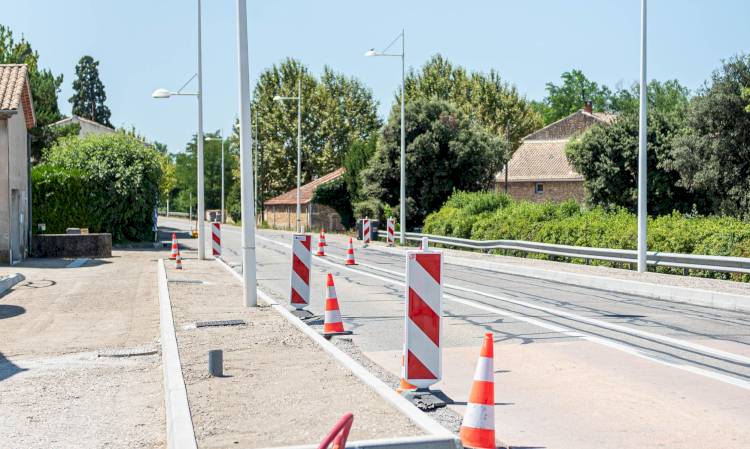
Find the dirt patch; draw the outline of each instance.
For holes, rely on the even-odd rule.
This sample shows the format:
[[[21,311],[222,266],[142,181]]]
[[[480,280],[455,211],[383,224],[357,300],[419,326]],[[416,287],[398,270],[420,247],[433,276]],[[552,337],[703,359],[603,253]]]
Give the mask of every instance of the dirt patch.
[[[99,353],[123,354],[140,347],[158,347],[159,311],[156,290],[156,252],[117,251],[112,258],[90,260],[78,268],[66,268],[71,261],[58,259],[33,259],[13,268],[27,278],[0,299],[0,306],[21,312],[0,316],[3,337],[0,342],[0,444],[3,449],[60,448],[160,448],[165,446],[161,359],[159,353],[138,356],[98,357]]]
[[[203,448],[226,447],[251,448],[314,443],[319,441],[336,421],[347,411],[354,413],[355,419],[350,439],[357,440],[419,435],[424,433],[332,359],[321,349],[269,307],[247,308],[241,305],[241,285],[215,262],[186,262],[186,271],[177,272],[171,262],[166,264],[170,279],[202,279],[211,281],[210,285],[175,283],[169,284],[179,348],[192,416],[199,445]],[[207,354],[209,349],[224,349],[224,378],[213,378],[208,375]],[[189,325],[198,321],[240,319],[247,321],[247,325],[193,328]]]

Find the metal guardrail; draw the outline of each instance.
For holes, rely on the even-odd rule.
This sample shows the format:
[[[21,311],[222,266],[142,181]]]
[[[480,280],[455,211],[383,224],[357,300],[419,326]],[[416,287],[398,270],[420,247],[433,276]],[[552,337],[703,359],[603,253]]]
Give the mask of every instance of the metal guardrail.
[[[637,251],[631,250],[584,247],[514,240],[489,240],[483,241],[427,234],[407,232],[405,236],[407,240],[419,241],[426,236],[430,242],[455,247],[482,250],[502,249],[554,256],[582,259],[586,261],[595,260],[637,264]],[[701,270],[734,273],[750,273],[750,258],[657,252],[647,252],[647,263],[651,266],[662,267],[681,268],[685,270]]]

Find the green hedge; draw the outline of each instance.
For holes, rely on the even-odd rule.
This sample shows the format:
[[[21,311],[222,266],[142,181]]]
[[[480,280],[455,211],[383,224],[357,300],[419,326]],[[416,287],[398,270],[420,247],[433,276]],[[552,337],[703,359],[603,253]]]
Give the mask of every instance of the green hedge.
[[[88,227],[91,232],[111,232],[114,242],[151,240],[153,211],[159,195],[159,183],[162,173],[157,152],[136,138],[120,133],[99,135],[90,135],[83,138],[71,137],[60,140],[44,154],[44,164],[34,169],[32,174],[34,203],[33,222],[47,224],[47,232],[64,232],[66,227]]]
[[[637,224],[635,215],[622,209],[608,211],[601,208],[586,210],[573,201],[558,203],[537,203],[513,201],[503,194],[484,192],[466,193],[457,191],[439,211],[434,212],[426,218],[424,228],[425,233],[483,240],[510,239],[579,246],[621,249],[635,249],[637,244]],[[710,255],[750,257],[750,223],[729,217],[686,217],[676,212],[672,214],[648,219],[648,246],[651,251],[686,253]],[[690,274],[707,277],[745,279],[738,275],[697,271]],[[680,269],[658,268],[660,272],[683,273]],[[543,255],[530,255],[536,258],[549,259]],[[604,261],[595,263],[601,265],[614,265]]]
[[[101,232],[101,223],[95,211],[90,206],[93,186],[89,183],[85,174],[82,170],[68,170],[46,164],[42,164],[33,168],[32,173],[33,192],[32,197],[32,227],[36,231],[38,224],[44,223],[46,227],[46,233],[65,233],[66,229],[70,227],[89,228],[90,232]]]

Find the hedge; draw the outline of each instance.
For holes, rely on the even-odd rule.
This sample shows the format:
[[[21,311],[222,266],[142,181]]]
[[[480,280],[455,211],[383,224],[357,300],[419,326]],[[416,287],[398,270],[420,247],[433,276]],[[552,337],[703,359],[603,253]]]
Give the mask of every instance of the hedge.
[[[538,203],[514,201],[501,193],[479,192],[455,192],[442,208],[426,217],[424,228],[425,233],[483,240],[509,239],[580,246],[619,249],[637,249],[637,221],[635,215],[623,209],[605,210],[601,208],[585,209],[573,201],[558,203]],[[675,212],[669,215],[649,219],[647,243],[650,251],[686,253],[709,255],[750,257],[750,223],[730,217],[705,216],[686,216]],[[701,271],[689,272],[697,276],[746,280],[747,276]],[[681,269],[660,268],[659,272],[682,273]],[[597,265],[614,266],[612,262],[596,261]],[[534,258],[549,259],[547,255],[529,255]],[[581,260],[567,259],[573,262],[584,262]]]
[[[32,192],[34,207],[32,218],[34,223],[45,222],[48,232],[64,232],[66,227],[88,227],[91,232],[111,232],[114,241],[140,241],[153,239],[152,228],[153,211],[159,194],[159,183],[162,173],[157,152],[136,138],[122,133],[90,135],[83,138],[71,137],[60,140],[44,154],[44,163],[32,170]]]

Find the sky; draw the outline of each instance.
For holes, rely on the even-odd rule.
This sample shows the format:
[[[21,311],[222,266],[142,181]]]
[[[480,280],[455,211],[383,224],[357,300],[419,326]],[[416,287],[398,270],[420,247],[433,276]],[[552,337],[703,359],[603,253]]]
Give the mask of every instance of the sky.
[[[251,89],[262,70],[288,57],[298,58],[318,75],[324,66],[357,78],[372,89],[382,117],[389,111],[401,79],[399,58],[367,58],[362,55],[370,48],[382,49],[405,29],[407,67],[419,68],[436,52],[474,72],[495,69],[529,99],[543,99],[547,82],[559,82],[560,73],[579,68],[591,79],[611,87],[628,86],[639,78],[640,0],[383,0],[366,2],[353,0],[248,0],[248,19]],[[150,98],[155,88],[177,89],[197,71],[197,0],[0,0],[0,23],[10,27],[17,37],[23,35],[40,54],[40,65],[65,76],[59,101],[63,114],[69,114],[75,65],[82,55],[91,55],[98,61],[114,126],[133,127],[148,139],[167,143],[170,152],[181,152],[197,128],[197,103],[193,97],[174,97],[163,101]],[[648,79],[676,79],[695,92],[726,57],[750,51],[750,3],[746,0],[662,0],[648,2]],[[203,0],[203,50],[204,128],[208,133],[221,129],[228,133],[238,113],[236,0]],[[185,90],[195,90],[195,82]]]

